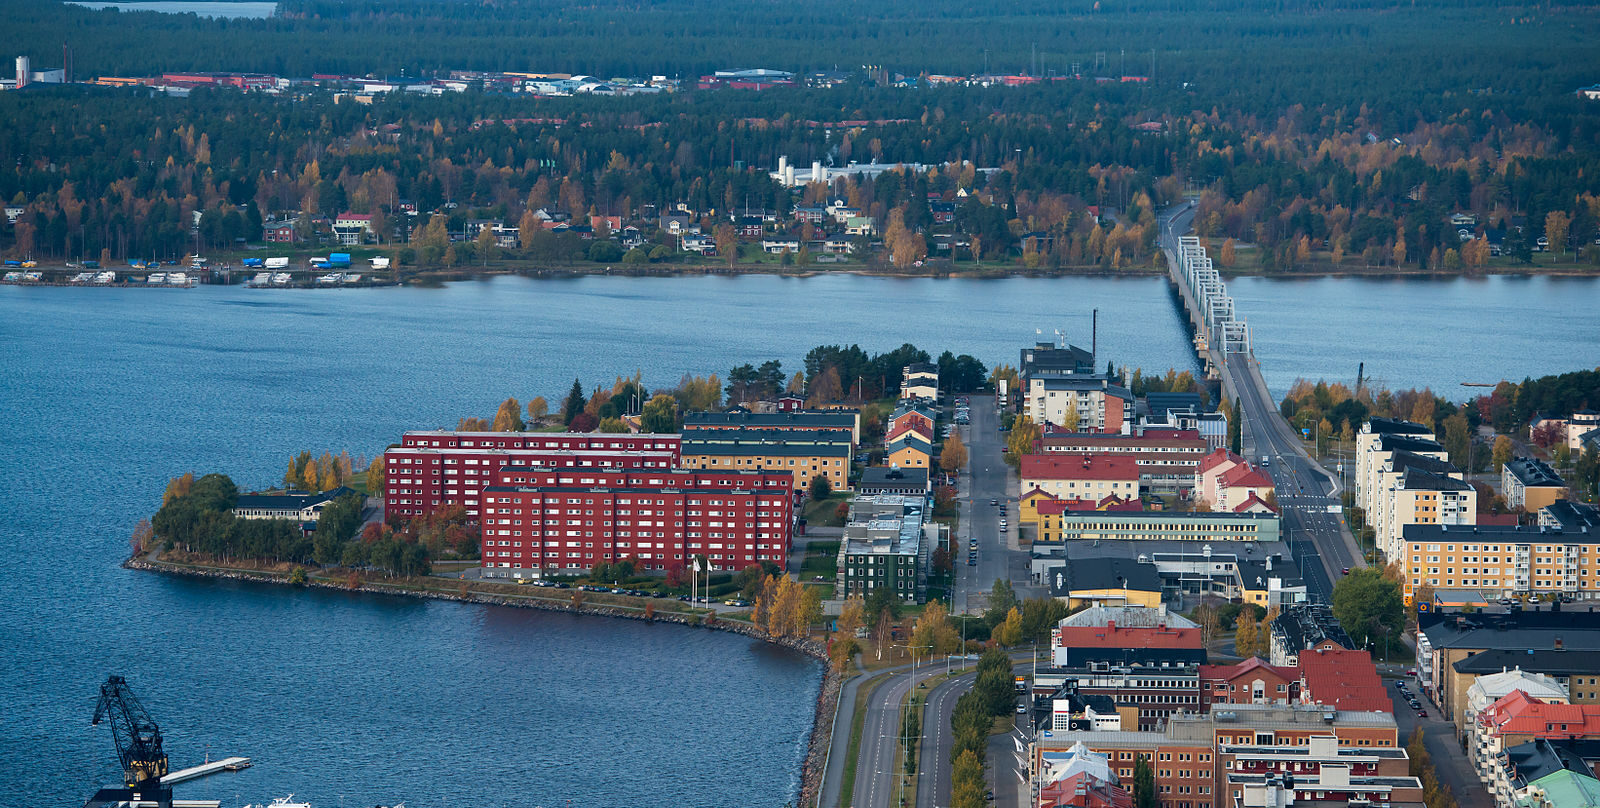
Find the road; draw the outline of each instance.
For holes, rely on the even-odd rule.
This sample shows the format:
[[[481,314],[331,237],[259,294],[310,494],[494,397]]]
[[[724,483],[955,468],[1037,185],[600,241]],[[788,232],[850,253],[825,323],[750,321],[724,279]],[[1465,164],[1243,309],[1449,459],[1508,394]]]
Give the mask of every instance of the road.
[[[929,691],[926,704],[924,728],[920,751],[920,770],[922,774],[918,781],[916,804],[919,808],[948,808],[951,797],[951,770],[950,754],[952,743],[951,718],[956,702],[974,684],[975,674],[966,674],[946,681]]]
[[[1423,729],[1425,744],[1441,781],[1451,789],[1459,808],[1493,808],[1494,802],[1456,738],[1454,727],[1443,716],[1437,706],[1425,697],[1420,697],[1430,716],[1421,719],[1400,695],[1390,679],[1385,679],[1393,705],[1400,743],[1407,744],[1414,728],[1420,725]],[[1421,691],[1415,679],[1408,679],[1409,692],[1415,696]]]
[[[892,805],[898,780],[896,776],[903,770],[896,767],[895,758],[901,728],[902,704],[911,685],[910,669],[890,675],[874,688],[867,702],[861,737],[852,804],[857,808],[882,808]],[[924,670],[918,670],[919,679],[925,675]]]
[[[1361,552],[1333,506],[1338,505],[1341,491],[1337,479],[1308,457],[1298,436],[1280,414],[1260,376],[1254,355],[1232,352],[1226,356],[1226,371],[1238,393],[1236,404],[1242,420],[1241,450],[1248,461],[1259,464],[1264,456],[1268,461],[1265,469],[1273,479],[1281,515],[1282,534],[1306,582],[1309,598],[1314,602],[1331,603],[1332,582],[1342,576],[1344,569],[1365,566]],[[1170,262],[1176,265],[1178,238],[1189,231],[1196,209],[1191,203],[1162,212],[1161,242]]]
[[[961,520],[953,550],[956,572],[951,604],[953,614],[972,614],[984,611],[987,606],[986,595],[998,578],[1011,581],[1019,600],[1042,593],[1044,589],[1030,586],[1029,553],[1020,549],[1017,540],[1018,523],[1016,483],[1003,455],[1007,433],[999,432],[1000,419],[993,396],[972,395],[970,399],[971,424],[958,428],[969,453],[968,473],[962,476],[958,489]],[[976,566],[968,564],[968,553],[974,536],[979,547]],[[1010,529],[1004,534],[999,532],[998,520],[1003,515],[1008,519]],[[1005,508],[990,505],[991,500],[998,500]]]

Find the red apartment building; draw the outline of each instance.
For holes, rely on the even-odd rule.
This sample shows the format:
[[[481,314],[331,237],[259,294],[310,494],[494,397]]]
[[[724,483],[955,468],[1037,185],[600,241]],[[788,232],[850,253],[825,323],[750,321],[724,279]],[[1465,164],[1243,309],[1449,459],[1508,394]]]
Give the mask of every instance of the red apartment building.
[[[1144,485],[1166,490],[1188,489],[1193,486],[1193,478],[1208,451],[1207,443],[1197,430],[1159,429],[1144,429],[1141,434],[1127,435],[1114,433],[1069,431],[1047,424],[1038,444],[1038,451],[1047,455],[1058,453],[1132,458]]]
[[[580,470],[509,466],[499,469],[494,484],[482,491],[484,513],[480,521],[483,564],[487,577],[522,577],[524,571],[557,569],[571,572],[632,557],[642,569],[661,570],[684,565],[692,555],[704,554],[713,569],[736,570],[765,561],[785,563],[793,524],[793,475],[780,471],[654,470]]]
[[[640,468],[667,470],[680,466],[679,435],[673,434],[536,433],[413,431],[404,434],[401,443],[386,450],[384,457],[386,513],[409,517],[422,516],[442,507],[463,506],[469,515],[478,516],[480,491],[493,482],[496,470],[509,465],[536,466],[565,469],[595,469]]]

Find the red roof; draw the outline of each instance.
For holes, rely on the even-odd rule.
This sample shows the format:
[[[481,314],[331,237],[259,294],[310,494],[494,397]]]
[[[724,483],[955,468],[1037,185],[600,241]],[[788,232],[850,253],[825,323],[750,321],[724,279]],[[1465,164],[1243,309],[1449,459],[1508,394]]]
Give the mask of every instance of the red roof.
[[[1064,626],[1059,628],[1060,648],[1132,648],[1197,649],[1202,647],[1200,628],[1122,627],[1111,626]]]
[[[1476,524],[1483,526],[1516,526],[1519,521],[1518,514],[1514,513],[1496,514],[1480,513],[1476,515]]]
[[[1059,453],[1024,455],[1021,460],[1020,477],[1026,479],[1111,480],[1138,482],[1139,472],[1134,458],[1117,456]]]
[[[1204,457],[1200,462],[1198,469],[1202,474],[1226,463],[1243,464],[1243,458],[1223,448],[1219,448]]]
[[[1368,651],[1336,649],[1302,652],[1299,656],[1301,676],[1304,683],[1303,701],[1320,704],[1342,710],[1373,712],[1392,712],[1393,708],[1388,691],[1379,677]]]
[[[1478,721],[1497,733],[1531,734],[1547,739],[1568,738],[1583,738],[1600,736],[1600,705],[1588,704],[1564,704],[1548,703],[1517,689],[1485,709]]]
[[[931,428],[926,426],[923,422],[914,419],[910,419],[903,422],[886,436],[885,443],[890,442],[909,432],[914,432],[931,443],[933,438]]]
[[[1039,797],[1039,804],[1051,808],[1134,808],[1134,799],[1128,790],[1100,779],[1087,772],[1080,772],[1069,777],[1059,780],[1042,788]]]
[[[1219,479],[1219,483],[1227,487],[1266,488],[1273,488],[1273,482],[1261,472],[1247,464],[1242,463],[1223,473]]]
[[[1259,671],[1266,671],[1286,681],[1297,681],[1300,677],[1299,670],[1289,667],[1271,666],[1255,656],[1232,665],[1201,665],[1199,669],[1201,680],[1214,680],[1233,681]]]
[[[1247,499],[1234,508],[1234,513],[1246,513],[1253,505],[1258,504],[1265,508],[1273,513],[1278,513],[1278,509],[1258,496],[1252,491]]]

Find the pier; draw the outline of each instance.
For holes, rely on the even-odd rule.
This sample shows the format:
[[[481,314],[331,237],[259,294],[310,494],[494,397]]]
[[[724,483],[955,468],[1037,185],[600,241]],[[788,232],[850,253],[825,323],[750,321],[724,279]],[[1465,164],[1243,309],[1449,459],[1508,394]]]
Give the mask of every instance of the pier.
[[[236,771],[251,766],[251,760],[247,757],[233,756],[170,772],[161,778],[162,785],[169,786],[184,782],[201,778],[224,771]]]

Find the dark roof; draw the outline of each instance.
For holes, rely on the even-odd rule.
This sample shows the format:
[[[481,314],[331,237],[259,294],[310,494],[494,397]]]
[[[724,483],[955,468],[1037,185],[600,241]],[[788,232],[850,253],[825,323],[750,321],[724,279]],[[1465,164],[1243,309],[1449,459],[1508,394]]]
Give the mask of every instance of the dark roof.
[[[1471,486],[1464,481],[1443,475],[1415,468],[1408,468],[1404,474],[1403,480],[1405,490],[1462,491],[1472,490]]]
[[[1150,415],[1158,420],[1163,419],[1169,410],[1188,410],[1197,413],[1208,411],[1202,405],[1200,396],[1195,393],[1168,393],[1152,392],[1145,396]]]
[[[1292,559],[1274,553],[1272,569],[1267,568],[1266,559],[1238,558],[1235,563],[1241,581],[1246,588],[1265,588],[1267,581],[1274,577],[1279,578],[1283,585],[1290,588],[1303,586],[1304,582],[1297,565]]]
[[[1433,648],[1486,649],[1502,649],[1523,653],[1532,648],[1554,648],[1556,639],[1561,639],[1567,654],[1577,650],[1600,650],[1600,611],[1559,610],[1516,610],[1504,613],[1486,612],[1471,614],[1449,613],[1423,613],[1417,616],[1420,628]]]
[[[1534,487],[1562,487],[1566,485],[1565,481],[1545,462],[1536,458],[1517,458],[1506,463],[1505,468],[1525,486]]]
[[[1443,452],[1442,444],[1435,440],[1411,437],[1395,434],[1383,434],[1380,439],[1380,451]]]
[[[1479,652],[1457,662],[1452,667],[1459,673],[1480,675],[1500,672],[1517,668],[1534,673],[1541,673],[1554,676],[1568,676],[1578,674],[1593,674],[1600,666],[1600,650],[1573,650],[1549,648],[1521,648],[1517,649],[1490,649]]]
[[[1324,641],[1331,641],[1346,649],[1354,648],[1354,644],[1333,615],[1330,607],[1319,604],[1296,604],[1285,607],[1272,625],[1273,630],[1283,635],[1288,646],[1296,653],[1313,647]]]
[[[765,428],[790,428],[794,427],[855,429],[857,410],[801,410],[771,413],[754,413],[746,410],[738,409],[724,412],[691,412],[684,416],[684,431],[688,432],[697,426]]]
[[[1066,647],[1064,668],[1086,668],[1092,663],[1105,663],[1116,666],[1169,669],[1173,674],[1180,673],[1183,667],[1203,665],[1208,661],[1205,648],[1149,647],[1137,647],[1125,648],[1105,646],[1091,647]],[[1180,670],[1171,670],[1174,666]]]
[[[930,472],[924,468],[902,468],[875,466],[864,469],[857,485],[858,490],[868,491],[878,488],[910,489],[927,490]]]
[[[1486,540],[1516,543],[1566,538],[1582,542],[1600,541],[1600,537],[1590,537],[1580,533],[1566,533],[1559,529],[1532,526],[1504,525],[1468,525],[1409,524],[1402,526],[1402,538],[1406,541],[1438,541],[1442,539],[1456,539],[1477,538]]]
[[[817,456],[849,456],[853,446],[849,430],[817,430],[727,429],[685,432],[681,446],[682,455],[752,455]]]
[[[1416,469],[1437,474],[1460,473],[1459,469],[1452,463],[1448,461],[1409,451],[1401,450],[1394,452],[1392,458],[1392,469],[1398,473],[1407,469]]]
[[[1525,784],[1562,770],[1566,770],[1593,776],[1587,761],[1600,758],[1600,740],[1564,740],[1554,741],[1537,738],[1530,742],[1508,748],[1503,753],[1507,766],[1519,784]]]
[[[1560,499],[1541,509],[1541,516],[1547,516],[1557,522],[1561,530],[1568,532],[1579,532],[1586,531],[1600,533],[1600,509],[1593,505]]]
[[[310,506],[333,500],[343,495],[355,493],[351,488],[341,486],[334,489],[316,494],[294,491],[283,494],[246,494],[238,496],[235,505],[235,509],[257,509],[300,510]]]
[[[909,373],[931,373],[937,375],[939,370],[938,365],[933,363],[925,362],[919,362],[907,365],[904,370]]]
[[[1039,372],[1052,373],[1094,373],[1094,358],[1090,352],[1072,345],[1060,348],[1048,343],[1039,343],[1034,346],[1020,350],[1020,365],[1021,375],[1025,378]]]
[[[1431,430],[1425,426],[1417,423],[1399,419],[1380,417],[1369,418],[1369,432],[1381,434],[1412,435],[1422,435],[1431,434]]]
[[[1068,597],[1073,590],[1098,589],[1127,589],[1131,591],[1150,592],[1160,592],[1162,587],[1160,574],[1154,564],[1140,563],[1134,559],[1115,557],[1075,559],[1068,564],[1049,570],[1047,576],[1053,597]]]

